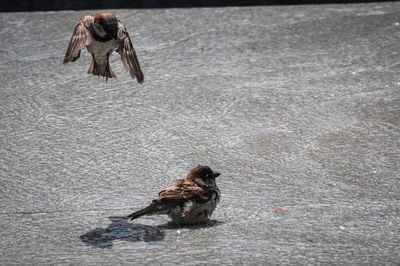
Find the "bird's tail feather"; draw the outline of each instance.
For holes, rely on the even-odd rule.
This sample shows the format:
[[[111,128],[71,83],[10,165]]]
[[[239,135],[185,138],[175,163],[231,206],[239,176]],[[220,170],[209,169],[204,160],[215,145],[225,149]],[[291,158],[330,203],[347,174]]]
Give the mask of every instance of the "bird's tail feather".
[[[152,204],[147,207],[143,209],[133,213],[127,216],[131,220],[138,218],[144,215],[164,214],[169,212],[169,207],[165,205],[156,203],[157,202],[153,202]]]
[[[147,214],[147,208],[140,210],[131,214],[127,216],[131,220],[135,219]]]
[[[107,57],[107,64],[105,67],[103,73],[101,69],[101,68],[97,63],[95,60],[95,59],[92,55],[92,61],[89,70],[88,69],[88,74],[94,74],[92,75],[102,76],[106,77],[106,82],[108,79],[109,78],[116,78],[116,76],[113,71],[112,71]]]

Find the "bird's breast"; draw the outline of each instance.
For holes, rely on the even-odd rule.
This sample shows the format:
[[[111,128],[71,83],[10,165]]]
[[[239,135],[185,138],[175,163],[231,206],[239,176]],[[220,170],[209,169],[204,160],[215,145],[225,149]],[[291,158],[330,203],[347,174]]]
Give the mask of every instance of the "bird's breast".
[[[115,49],[118,44],[118,41],[113,39],[110,40],[105,42],[101,42],[94,40],[93,41],[88,47],[87,45],[87,50],[96,58],[107,57],[107,54],[111,54]]]

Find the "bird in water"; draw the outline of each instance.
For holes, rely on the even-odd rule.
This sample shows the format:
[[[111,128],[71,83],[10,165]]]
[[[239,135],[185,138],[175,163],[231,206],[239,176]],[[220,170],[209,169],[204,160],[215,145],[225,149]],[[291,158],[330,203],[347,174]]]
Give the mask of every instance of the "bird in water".
[[[190,171],[185,179],[180,179],[173,185],[165,189],[158,193],[158,199],[153,200],[149,206],[143,209],[133,213],[128,216],[131,220],[138,218],[144,215],[167,214],[176,224],[187,225],[200,224],[208,221],[217,205],[220,200],[220,191],[216,184],[215,179],[221,174],[212,171],[208,166],[199,165],[191,170]]]
[[[133,77],[135,77],[140,84],[144,79],[135,51],[128,33],[125,27],[121,22],[113,13],[96,13],[98,14],[84,16],[80,19],[75,28],[65,55],[63,63],[74,62],[80,57],[80,53],[82,49],[86,48],[92,56],[92,60],[88,73],[89,74],[106,77],[106,81],[110,78],[116,78],[109,64],[109,57],[114,50],[120,54],[124,69]]]

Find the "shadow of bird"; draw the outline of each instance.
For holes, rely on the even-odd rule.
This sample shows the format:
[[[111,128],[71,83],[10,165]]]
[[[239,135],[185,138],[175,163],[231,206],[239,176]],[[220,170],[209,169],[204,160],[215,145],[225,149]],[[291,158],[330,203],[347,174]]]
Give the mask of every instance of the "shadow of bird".
[[[170,222],[156,226],[152,226],[140,224],[135,224],[129,223],[127,217],[113,216],[107,218],[112,222],[105,228],[96,228],[87,232],[80,236],[81,241],[90,246],[98,248],[112,248],[113,244],[113,241],[118,240],[133,242],[139,241],[150,242],[163,240],[165,236],[164,230],[168,230],[185,229],[194,230],[222,225],[223,222],[215,220],[208,220],[207,222],[200,225],[180,225]]]
[[[86,244],[94,247],[101,248],[111,248],[113,245],[113,241],[118,240],[131,241],[129,242],[139,241],[143,241],[147,242],[154,241],[159,241],[164,239],[164,232],[157,226],[151,226],[139,224],[134,224],[128,223],[128,219],[125,217],[111,216],[113,217],[108,217],[111,222],[112,223],[105,228],[95,228],[80,236],[80,239]]]

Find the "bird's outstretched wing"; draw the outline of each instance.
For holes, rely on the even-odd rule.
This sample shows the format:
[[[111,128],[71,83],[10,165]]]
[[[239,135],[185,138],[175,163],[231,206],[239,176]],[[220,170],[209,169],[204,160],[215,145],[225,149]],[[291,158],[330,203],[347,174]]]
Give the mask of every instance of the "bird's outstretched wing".
[[[118,35],[119,44],[116,50],[121,56],[122,63],[125,70],[130,73],[131,77],[135,77],[140,84],[144,81],[144,77],[140,67],[139,62],[132,44],[131,40],[127,31],[124,25],[118,20]]]
[[[66,55],[65,55],[63,63],[73,62],[77,60],[80,56],[81,50],[92,43],[92,38],[90,32],[90,28],[93,24],[93,20],[91,16],[83,16],[79,21],[75,28],[67,49]]]

